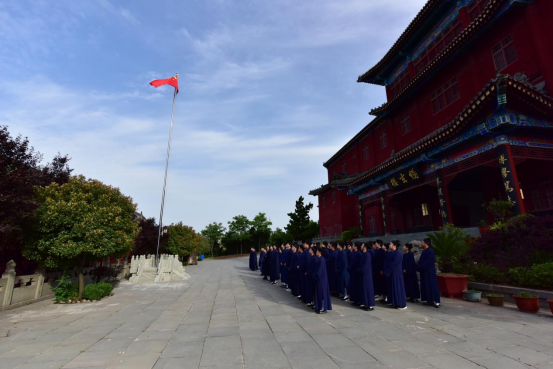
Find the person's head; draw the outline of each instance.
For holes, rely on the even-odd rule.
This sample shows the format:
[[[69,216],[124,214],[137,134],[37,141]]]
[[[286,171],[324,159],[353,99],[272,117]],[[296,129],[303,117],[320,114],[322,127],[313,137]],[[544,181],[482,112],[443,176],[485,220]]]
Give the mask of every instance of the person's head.
[[[317,248],[316,253],[317,257],[321,257],[324,256],[324,255],[326,251],[324,247],[320,247],[322,248]]]
[[[425,249],[429,248],[431,246],[431,242],[430,238],[424,238],[421,242],[421,247],[422,245],[423,249]]]
[[[361,251],[364,253],[368,251],[368,245],[367,243],[363,243],[361,247]]]
[[[291,248],[294,253],[295,251],[296,253],[297,249],[296,245],[292,244],[294,245],[291,245]]]
[[[383,241],[381,239],[377,239],[376,241],[375,239],[375,245],[378,247],[376,248],[381,248],[383,245]]]
[[[412,244],[411,243],[407,243],[403,246],[403,250],[406,254],[407,253],[411,252],[412,248]]]
[[[386,251],[388,250],[389,244],[390,243],[383,243],[382,245],[382,249]]]
[[[356,243],[354,243],[351,248],[353,252],[354,250],[354,252],[357,251],[358,251],[358,247]]]
[[[337,249],[340,251],[344,250],[343,249],[343,245],[342,243],[338,243],[337,245]]]
[[[310,247],[309,243],[305,242],[304,241],[303,248],[306,250],[310,248]]]
[[[309,250],[309,254],[311,255],[315,255],[316,253],[317,248],[315,245],[313,248],[312,246]]]
[[[350,252],[352,250],[352,246],[353,245],[349,244],[348,243],[347,248]]]
[[[291,248],[290,244],[288,242],[285,247],[286,247],[287,250]]]
[[[399,240],[394,240],[390,242],[390,249],[393,251],[397,250],[400,246],[400,244]]]

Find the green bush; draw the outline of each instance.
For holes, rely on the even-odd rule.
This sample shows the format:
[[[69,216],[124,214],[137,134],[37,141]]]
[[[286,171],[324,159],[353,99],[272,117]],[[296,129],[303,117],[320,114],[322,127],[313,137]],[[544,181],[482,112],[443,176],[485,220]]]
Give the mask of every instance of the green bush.
[[[503,281],[504,277],[503,273],[501,273],[498,269],[493,266],[484,264],[476,264],[472,266],[472,270],[470,274],[476,282],[495,283],[499,283]]]
[[[78,296],[78,284],[72,282],[70,275],[65,272],[60,279],[56,281],[56,286],[52,288],[55,295],[55,300],[58,302],[66,302],[70,300],[76,300]]]
[[[90,284],[86,286],[83,291],[83,298],[90,300],[99,300],[104,297],[110,295],[113,289],[110,283],[98,283],[96,284]]]
[[[520,286],[551,288],[553,285],[553,261],[548,263],[540,264],[536,264],[529,268],[524,268],[520,267],[516,268],[511,268],[508,273],[510,281],[515,285]]]

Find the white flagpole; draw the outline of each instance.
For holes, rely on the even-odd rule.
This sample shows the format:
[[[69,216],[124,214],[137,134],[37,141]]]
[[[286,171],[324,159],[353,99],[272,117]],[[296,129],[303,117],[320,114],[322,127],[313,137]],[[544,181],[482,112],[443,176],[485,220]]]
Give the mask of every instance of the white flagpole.
[[[166,188],[168,169],[170,154],[173,127],[174,109],[177,92],[176,87],[175,89],[173,98],[171,118],[166,158],[166,162],[164,180],[162,195],[160,215],[159,225],[158,238],[156,253],[156,265],[160,264],[159,263],[159,253],[160,241],[162,232],[162,228],[164,208],[164,204]],[[176,73],[177,77],[178,79],[178,73]]]

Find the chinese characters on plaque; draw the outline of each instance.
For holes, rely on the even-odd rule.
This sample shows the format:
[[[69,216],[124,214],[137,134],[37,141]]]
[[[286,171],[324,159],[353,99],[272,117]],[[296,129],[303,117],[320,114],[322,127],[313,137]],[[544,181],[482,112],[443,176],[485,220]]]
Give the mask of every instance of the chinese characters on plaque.
[[[437,170],[436,175],[436,180],[438,195],[440,210],[440,214],[442,221],[444,225],[451,222],[450,220],[450,216],[447,203],[445,185],[443,181],[443,177],[441,172]]]
[[[386,208],[386,202],[384,196],[381,196],[381,203],[383,219],[384,231],[386,235],[388,232],[388,220],[386,214],[387,213]]]
[[[499,164],[500,169],[501,177],[505,191],[506,196],[506,200],[513,204],[513,212],[516,214],[520,214],[521,212],[518,195],[516,188],[517,188],[514,177],[513,173],[513,169],[512,165],[515,164],[510,162],[509,158],[507,145],[501,145],[497,147],[498,152]]]
[[[402,170],[394,174],[388,178],[386,183],[391,190],[398,189],[420,181],[422,178],[422,176],[416,167],[406,169]]]

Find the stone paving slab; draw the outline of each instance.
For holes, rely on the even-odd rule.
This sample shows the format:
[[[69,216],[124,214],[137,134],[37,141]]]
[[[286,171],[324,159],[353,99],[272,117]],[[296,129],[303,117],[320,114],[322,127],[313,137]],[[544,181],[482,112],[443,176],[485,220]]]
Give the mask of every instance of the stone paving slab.
[[[281,288],[263,281],[257,272],[248,271],[246,258],[219,260],[207,260],[186,269],[192,278],[181,282],[134,285],[122,281],[113,297],[91,304],[58,305],[45,301],[0,313],[0,368],[129,368],[134,369],[243,368],[437,368],[540,369],[553,368],[553,316],[525,314],[511,308],[498,308],[458,300],[444,299],[442,309],[436,309],[418,304],[410,304],[405,312],[379,306],[372,312],[365,312],[343,301],[333,300],[334,310],[324,315],[317,315]]]

